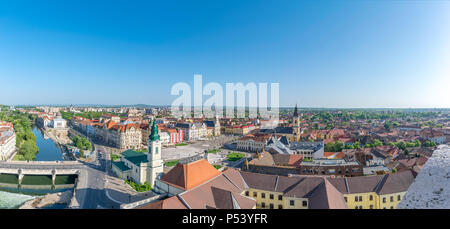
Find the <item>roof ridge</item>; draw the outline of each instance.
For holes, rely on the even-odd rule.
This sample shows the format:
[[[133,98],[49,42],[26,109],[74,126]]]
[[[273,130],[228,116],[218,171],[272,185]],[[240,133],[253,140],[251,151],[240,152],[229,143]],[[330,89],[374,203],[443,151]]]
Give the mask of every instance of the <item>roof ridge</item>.
[[[192,209],[182,197],[179,193],[178,195],[176,195],[179,200],[189,209]]]
[[[244,184],[244,187],[247,189],[249,189],[249,187],[247,183],[243,177],[241,173],[241,170],[239,170],[238,173],[240,176]]]
[[[302,177],[302,179],[301,179],[288,187],[284,190],[283,189],[283,193],[286,193],[290,191],[294,188],[296,187],[306,179],[306,177]],[[287,192],[284,192],[285,191]]]
[[[377,193],[378,195],[379,193],[383,187],[389,175],[390,174],[385,174],[379,182],[373,191]]]
[[[230,192],[230,193],[232,200],[233,205],[233,209],[241,209],[241,208],[238,201],[236,199],[232,192]]]
[[[322,180],[323,181],[311,190],[313,191],[311,191],[304,196],[307,196],[309,198],[321,187],[322,187],[323,184],[324,186],[325,179],[324,177],[320,177]]]
[[[225,173],[221,173],[225,176],[225,178],[231,182],[237,189],[241,189],[228,177]]]
[[[347,193],[351,193],[350,192],[348,184],[347,177],[344,177],[344,180],[346,188]]]
[[[274,189],[276,192],[277,189],[279,177],[278,174],[276,177],[276,181]]]

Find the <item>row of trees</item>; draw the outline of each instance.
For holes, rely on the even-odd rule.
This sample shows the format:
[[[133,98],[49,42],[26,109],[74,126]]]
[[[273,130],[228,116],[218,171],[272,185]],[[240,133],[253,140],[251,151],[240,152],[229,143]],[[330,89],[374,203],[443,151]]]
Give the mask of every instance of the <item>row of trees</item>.
[[[91,151],[92,150],[92,146],[89,140],[85,137],[74,136],[72,139],[73,143],[74,146],[81,150],[87,150]]]
[[[315,111],[309,120],[314,121],[337,120],[343,121],[358,120],[367,120],[374,119],[381,120],[386,119],[401,118],[405,119],[418,118],[424,118],[437,117],[439,114],[439,112],[419,112],[389,111],[338,111],[340,112],[332,111]]]
[[[122,115],[113,113],[109,112],[97,112],[91,111],[87,112],[77,113],[70,112],[60,111],[62,118],[66,119],[67,120],[71,120],[73,117],[78,116],[83,117],[87,119],[98,119],[104,114],[114,114],[120,116]]]
[[[376,139],[374,141],[368,144],[361,146],[359,142],[355,142],[354,144],[350,145],[345,145],[343,142],[337,141],[334,143],[327,143],[324,148],[325,153],[326,152],[339,152],[343,150],[344,149],[352,149],[369,148],[373,148],[384,145],[380,140]],[[418,140],[411,142],[397,141],[399,142],[390,142],[386,144],[387,145],[394,146],[405,151],[409,148],[414,147],[421,147],[422,143]],[[436,143],[429,141],[425,141],[427,142],[424,142],[423,146],[427,147],[431,147],[436,146]]]
[[[32,131],[32,124],[31,120],[35,120],[35,117],[27,114],[9,110],[2,107],[2,111],[0,113],[0,120],[10,122],[14,124],[14,130],[16,134],[16,141],[17,153],[14,159],[17,160],[35,160],[36,154],[40,151],[36,144],[36,137]]]

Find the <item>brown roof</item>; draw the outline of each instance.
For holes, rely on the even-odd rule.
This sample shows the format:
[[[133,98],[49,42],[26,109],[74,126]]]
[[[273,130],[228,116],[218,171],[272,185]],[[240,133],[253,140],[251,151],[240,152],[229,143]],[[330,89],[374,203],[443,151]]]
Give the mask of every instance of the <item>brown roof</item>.
[[[211,190],[215,205],[213,208],[213,206],[209,206],[212,208],[219,209],[232,209],[236,208],[235,204],[233,202],[233,193],[227,190],[222,189],[214,187],[211,187]]]
[[[407,170],[409,171],[404,171],[386,175],[385,180],[384,178],[383,183],[378,192],[378,194],[384,195],[385,194],[396,193],[401,192],[405,192],[414,181],[414,177],[411,171]]]
[[[161,181],[171,185],[175,186],[184,190],[187,190],[195,187],[221,174],[222,173],[215,168],[205,159],[200,160],[185,164],[179,163],[171,170],[166,174],[162,177]]]
[[[240,188],[239,189],[239,185],[234,183],[230,178],[223,173],[214,178],[198,186],[183,193],[179,194],[179,197],[192,209],[219,208],[232,208],[251,209],[256,205],[256,201],[253,199],[240,194],[245,190]]]
[[[345,194],[349,193],[347,187],[346,179],[344,178],[327,178],[328,181],[340,192],[344,194]]]
[[[221,173],[235,185],[240,189],[242,189],[243,190],[248,188],[248,186],[242,176],[239,170],[235,169],[228,168]]]
[[[177,196],[175,196],[159,201],[146,205],[137,208],[140,209],[187,209],[187,207],[181,202]]]
[[[258,165],[268,166],[272,166],[275,164],[274,161],[273,155],[266,151],[264,151],[260,154],[260,158],[255,158],[250,161],[249,164]]]
[[[327,179],[323,179],[323,182],[313,191],[309,197],[309,208],[312,209],[346,209],[348,208],[343,196]]]
[[[293,166],[297,167],[301,164],[303,157],[302,155],[298,155],[292,154],[294,155],[286,154],[274,154],[272,155],[274,163],[274,164],[284,166]]]
[[[359,193],[372,192],[376,192],[378,186],[380,182],[383,177],[383,175],[380,175],[376,176],[367,176],[353,177],[343,178],[347,180],[348,189],[348,193]]]
[[[294,185],[283,191],[285,194],[285,196],[294,197],[299,197],[303,198],[304,197],[309,197],[313,191],[314,190],[323,182],[323,178],[319,177],[304,177],[301,181]],[[282,179],[282,177],[280,177],[280,182]]]
[[[245,181],[247,185],[251,188],[270,191],[276,191],[277,175],[261,174],[242,171],[240,171],[241,174]]]

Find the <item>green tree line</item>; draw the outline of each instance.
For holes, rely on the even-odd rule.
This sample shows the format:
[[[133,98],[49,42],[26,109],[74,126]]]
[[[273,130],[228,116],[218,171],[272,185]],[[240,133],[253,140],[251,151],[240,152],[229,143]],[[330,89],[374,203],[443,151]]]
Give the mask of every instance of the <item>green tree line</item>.
[[[17,153],[14,160],[36,160],[36,154],[40,151],[36,144],[36,137],[32,131],[32,124],[31,120],[35,120],[35,116],[24,113],[21,113],[17,111],[13,111],[2,108],[2,110],[0,113],[0,120],[10,122],[12,122],[14,126],[14,130],[16,134],[16,141]]]

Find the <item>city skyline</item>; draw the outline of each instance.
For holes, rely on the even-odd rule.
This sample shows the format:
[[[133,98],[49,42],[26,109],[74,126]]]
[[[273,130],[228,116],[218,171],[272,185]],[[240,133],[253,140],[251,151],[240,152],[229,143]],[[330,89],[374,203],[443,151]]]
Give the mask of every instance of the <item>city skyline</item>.
[[[273,4],[268,1],[229,2],[225,5],[203,1],[156,4],[137,2],[130,4],[95,2],[63,3],[56,1],[36,2],[25,1],[0,4],[0,77],[1,83],[0,104],[32,105],[41,104],[97,104],[120,105],[133,104],[170,105],[177,96],[170,95],[170,89],[177,81],[193,85],[193,74],[203,74],[204,83],[216,82],[222,85],[229,82],[280,83],[280,107],[292,107],[297,104],[301,107],[338,108],[450,108],[450,92],[446,87],[450,82],[449,72],[450,48],[448,24],[450,6],[449,2],[377,2],[366,1],[316,2],[296,2]]]

